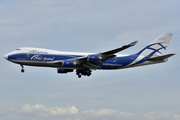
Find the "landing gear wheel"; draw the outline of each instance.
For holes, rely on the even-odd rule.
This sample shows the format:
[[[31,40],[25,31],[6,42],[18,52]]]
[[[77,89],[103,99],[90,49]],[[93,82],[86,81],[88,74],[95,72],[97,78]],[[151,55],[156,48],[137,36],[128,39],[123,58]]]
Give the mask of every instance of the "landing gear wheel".
[[[79,78],[81,78],[81,75],[78,75]]]
[[[79,78],[81,78],[83,74],[83,76],[88,76],[89,77],[90,76],[92,71],[88,69],[78,68],[80,69],[76,69],[76,76],[77,74]]]
[[[22,74],[25,70],[23,69],[21,69]]]
[[[91,75],[91,71],[88,71],[87,76],[89,77]]]

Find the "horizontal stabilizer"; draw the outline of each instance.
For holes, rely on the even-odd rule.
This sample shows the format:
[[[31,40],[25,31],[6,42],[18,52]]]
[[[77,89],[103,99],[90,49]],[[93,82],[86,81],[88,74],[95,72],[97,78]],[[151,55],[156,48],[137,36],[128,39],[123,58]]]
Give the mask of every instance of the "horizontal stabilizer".
[[[144,60],[151,61],[157,61],[164,60],[176,54],[166,54],[168,55],[164,55],[156,57],[146,59]]]

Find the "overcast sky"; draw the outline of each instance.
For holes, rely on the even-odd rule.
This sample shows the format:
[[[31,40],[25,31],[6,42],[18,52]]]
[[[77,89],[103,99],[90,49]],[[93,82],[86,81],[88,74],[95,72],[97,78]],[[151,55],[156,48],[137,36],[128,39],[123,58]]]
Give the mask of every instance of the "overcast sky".
[[[116,0],[0,0],[0,57],[0,119],[5,120],[37,120],[41,119],[62,120],[151,120],[180,120],[180,79],[179,75],[180,67],[179,58],[180,50],[180,1],[178,0]],[[21,68],[19,65],[11,63],[4,59],[4,55],[14,50],[19,47],[35,47],[52,49],[61,51],[84,52],[91,52],[98,53],[119,47],[136,40],[140,41],[136,45],[120,53],[121,54],[133,54],[139,51],[162,33],[172,33],[174,34],[165,54],[176,53],[176,55],[172,57],[165,63],[121,70],[109,71],[93,71],[92,76],[79,79],[74,72],[65,75],[57,74],[56,68],[42,68],[25,66],[25,73],[20,72]]]

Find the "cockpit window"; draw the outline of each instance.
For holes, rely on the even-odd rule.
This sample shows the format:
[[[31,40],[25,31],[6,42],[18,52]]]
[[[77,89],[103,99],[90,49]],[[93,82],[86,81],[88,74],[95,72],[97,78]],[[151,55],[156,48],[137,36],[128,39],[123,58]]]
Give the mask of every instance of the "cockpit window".
[[[15,50],[21,50],[19,48]]]

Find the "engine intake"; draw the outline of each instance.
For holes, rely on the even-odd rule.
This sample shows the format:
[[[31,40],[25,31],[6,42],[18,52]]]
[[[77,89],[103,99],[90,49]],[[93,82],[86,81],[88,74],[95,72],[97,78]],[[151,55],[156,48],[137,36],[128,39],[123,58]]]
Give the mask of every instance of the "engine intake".
[[[73,72],[73,69],[69,69],[57,68],[57,73],[64,73]]]

